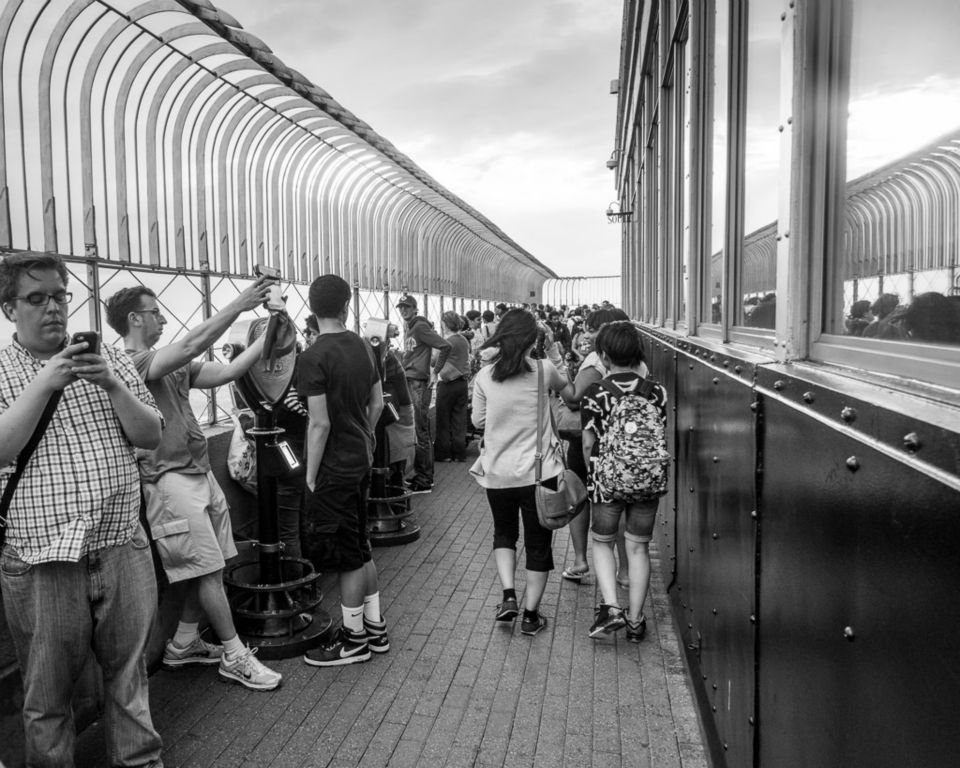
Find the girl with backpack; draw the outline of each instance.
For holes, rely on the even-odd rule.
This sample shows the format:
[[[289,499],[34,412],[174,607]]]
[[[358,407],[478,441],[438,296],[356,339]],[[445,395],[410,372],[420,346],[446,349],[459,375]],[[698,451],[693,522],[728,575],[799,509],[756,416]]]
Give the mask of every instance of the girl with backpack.
[[[626,627],[628,641],[639,643],[645,634],[646,621],[642,611],[649,584],[650,568],[649,547],[660,497],[665,493],[669,460],[665,443],[666,393],[663,387],[643,377],[643,344],[637,329],[629,321],[616,321],[602,327],[594,343],[608,375],[588,389],[581,402],[583,455],[588,468],[587,488],[591,504],[594,567],[603,602],[599,605],[589,634],[592,639]],[[626,553],[629,566],[629,606],[626,615],[618,602],[614,545],[622,516],[626,522]]]

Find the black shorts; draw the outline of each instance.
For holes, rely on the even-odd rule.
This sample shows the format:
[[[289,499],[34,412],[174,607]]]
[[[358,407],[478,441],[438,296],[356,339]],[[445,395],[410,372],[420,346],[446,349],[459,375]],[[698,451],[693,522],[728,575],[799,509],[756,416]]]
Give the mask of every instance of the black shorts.
[[[372,552],[367,530],[367,508],[370,480],[369,473],[358,479],[333,478],[322,473],[318,476],[314,492],[305,489],[304,513],[301,517],[301,544],[303,555],[310,560],[319,572],[342,573],[356,570],[372,560]]]

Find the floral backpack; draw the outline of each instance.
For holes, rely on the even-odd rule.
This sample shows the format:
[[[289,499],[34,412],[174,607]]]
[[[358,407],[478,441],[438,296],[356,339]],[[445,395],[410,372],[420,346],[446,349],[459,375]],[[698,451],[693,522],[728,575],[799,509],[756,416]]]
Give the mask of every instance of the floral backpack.
[[[643,381],[635,392],[624,392],[607,379],[599,383],[614,401],[604,432],[600,439],[598,454],[594,468],[594,481],[604,495],[615,500],[636,501],[654,499],[667,492],[668,470],[671,458],[666,447],[665,420],[658,405],[655,390],[659,386],[650,378]]]

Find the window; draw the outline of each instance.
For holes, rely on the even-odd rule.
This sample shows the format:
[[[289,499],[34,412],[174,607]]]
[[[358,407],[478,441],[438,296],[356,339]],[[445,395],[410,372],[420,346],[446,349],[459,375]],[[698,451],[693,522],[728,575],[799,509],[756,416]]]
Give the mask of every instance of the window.
[[[746,84],[744,112],[742,239],[740,245],[738,281],[739,305],[736,309],[738,324],[756,328],[773,329],[775,320],[776,294],[776,244],[780,173],[780,142],[779,119],[780,99],[781,19],[782,3],[778,0],[752,0],[747,8],[746,31]]]
[[[960,113],[960,59],[956,54],[957,32],[960,28],[960,5],[952,0],[916,0],[910,5],[909,18],[922,27],[904,33],[904,6],[895,0],[849,0],[849,97],[846,116],[845,182],[838,240],[827,267],[831,276],[824,327],[828,333],[918,344],[960,345]]]
[[[708,185],[709,215],[707,227],[708,262],[703,269],[705,305],[702,310],[704,321],[712,323],[720,323],[723,274],[724,240],[726,232],[727,151],[728,131],[729,25],[729,3],[725,0],[716,0],[712,17],[712,28],[706,37],[711,43],[708,63],[709,81],[711,89],[709,102],[711,106],[707,140],[708,154],[707,166],[710,170]]]

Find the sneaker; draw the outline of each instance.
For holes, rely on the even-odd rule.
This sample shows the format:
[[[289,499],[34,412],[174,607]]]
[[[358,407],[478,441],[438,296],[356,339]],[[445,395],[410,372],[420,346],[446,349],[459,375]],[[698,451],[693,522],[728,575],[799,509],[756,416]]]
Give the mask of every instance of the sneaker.
[[[307,652],[304,657],[304,662],[310,665],[323,667],[344,665],[368,661],[371,657],[371,652],[365,634],[355,633],[345,628],[341,627],[326,644]]]
[[[426,494],[432,492],[433,483],[424,483],[419,481],[415,481],[410,484],[409,489],[412,494]]]
[[[534,619],[530,619],[524,616],[521,626],[521,633],[525,635],[533,636],[537,634],[546,627],[547,621],[538,611]]]
[[[382,614],[380,622],[374,622],[364,617],[363,624],[366,635],[366,642],[371,652],[376,653],[386,653],[390,648],[385,618]]]
[[[281,684],[282,675],[270,669],[257,660],[255,656],[257,649],[247,647],[243,653],[231,661],[225,653],[220,659],[218,672],[220,676],[230,681],[239,683],[250,689],[267,691],[275,689]]]
[[[644,615],[641,615],[639,621],[635,624],[627,620],[626,625],[626,636],[629,642],[640,643],[645,636],[646,628],[646,619]]]
[[[595,620],[589,631],[589,637],[594,638],[598,637],[602,634],[610,634],[626,626],[626,619],[622,611],[619,607],[606,604],[600,604],[595,613]]]
[[[516,598],[507,598],[502,603],[497,605],[495,620],[499,622],[504,622],[513,621],[519,613],[518,604]]]
[[[222,655],[223,646],[205,642],[199,635],[185,648],[181,648],[174,644],[172,640],[168,641],[165,646],[162,661],[164,667],[177,667],[191,665],[210,665],[219,663]]]

